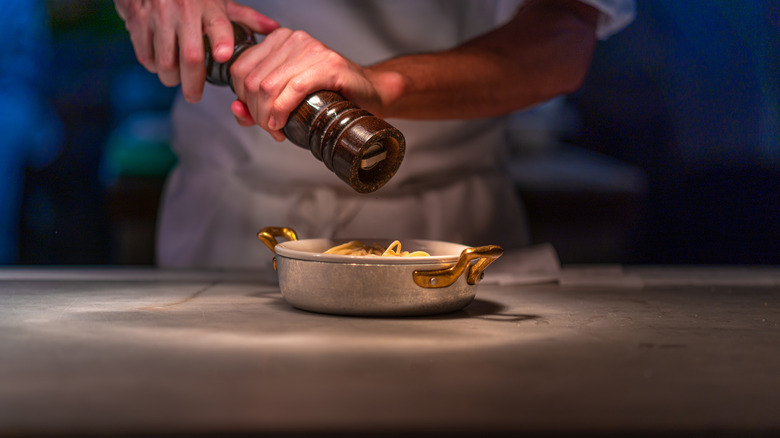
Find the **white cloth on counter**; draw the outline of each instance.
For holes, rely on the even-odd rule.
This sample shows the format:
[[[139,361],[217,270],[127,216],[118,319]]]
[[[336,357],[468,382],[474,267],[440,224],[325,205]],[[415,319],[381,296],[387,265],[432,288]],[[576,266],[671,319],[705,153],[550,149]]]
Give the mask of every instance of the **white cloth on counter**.
[[[248,268],[271,267],[271,252],[255,239],[256,231],[265,226],[286,226],[295,229],[301,238],[375,237],[436,239],[473,245],[498,244],[508,249],[529,243],[524,214],[512,183],[503,168],[507,152],[506,129],[506,117],[472,120],[434,121],[387,120],[406,136],[406,157],[397,174],[385,187],[371,194],[357,194],[307,151],[288,142],[278,143],[258,127],[240,128],[229,109],[234,97],[229,88],[207,85],[202,101],[192,106],[179,97],[173,112],[173,147],[179,158],[165,190],[158,232],[158,261],[161,266]],[[401,54],[436,51],[451,48],[508,20],[523,1],[491,0],[429,0],[357,1],[266,0],[246,3],[287,27],[303,30],[359,64],[372,64]],[[618,30],[633,17],[633,0],[587,0],[602,10],[598,36],[604,37]]]
[[[486,285],[513,286],[555,283],[562,287],[571,288],[643,288],[647,283],[640,275],[626,271],[621,265],[587,265],[562,267],[555,249],[551,244],[541,244],[505,251],[501,257],[488,266],[480,283]]]
[[[506,251],[500,257],[486,268],[481,284],[493,284],[505,286],[558,282],[561,274],[561,268],[557,252],[551,244],[542,244]]]

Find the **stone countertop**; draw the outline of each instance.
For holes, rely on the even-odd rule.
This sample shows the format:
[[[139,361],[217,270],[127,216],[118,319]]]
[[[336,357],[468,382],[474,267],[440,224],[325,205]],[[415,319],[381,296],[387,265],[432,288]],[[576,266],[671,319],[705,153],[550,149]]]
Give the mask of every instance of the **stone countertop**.
[[[519,432],[555,435],[626,435],[668,433],[707,435],[780,434],[780,268],[585,267],[562,269],[559,281],[512,285],[480,284],[476,300],[462,311],[446,315],[406,318],[373,318],[324,315],[294,309],[285,302],[272,279],[247,272],[202,272],[126,269],[0,269],[0,436],[92,436],[302,434],[400,434],[476,436]]]

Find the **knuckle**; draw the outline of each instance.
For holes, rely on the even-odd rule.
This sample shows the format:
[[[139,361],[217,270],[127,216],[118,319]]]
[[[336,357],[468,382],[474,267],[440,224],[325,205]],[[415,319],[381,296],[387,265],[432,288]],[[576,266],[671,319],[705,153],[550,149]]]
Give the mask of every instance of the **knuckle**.
[[[307,87],[309,86],[309,82],[303,77],[299,76],[290,80],[289,83],[290,88],[297,93],[304,93],[308,91]]]
[[[303,43],[307,42],[312,39],[310,35],[306,32],[302,30],[294,30],[289,36],[288,38],[292,41],[296,43]]]
[[[248,73],[240,82],[243,86],[243,88],[245,93],[254,93],[263,92],[263,83],[261,79],[257,73]]]
[[[181,57],[181,63],[189,67],[198,67],[206,62],[205,61],[204,51],[196,47],[187,47],[182,50]]]
[[[249,79],[247,76],[248,70],[240,63],[234,63],[230,68],[230,74],[234,81],[239,82],[242,84],[246,84]]]
[[[168,56],[160,56],[156,61],[159,70],[167,72],[172,72],[178,70],[178,63],[176,59],[172,57]]]
[[[231,26],[230,20],[226,16],[222,15],[212,15],[207,21],[204,25],[208,28],[216,27],[220,28],[228,26]]]
[[[329,53],[324,54],[324,62],[329,66],[333,68],[340,68],[345,66],[346,64],[345,58],[336,52],[332,51],[327,52]]]
[[[266,77],[261,80],[257,80],[258,84],[257,90],[262,94],[267,95],[271,95],[276,85],[276,81],[269,77]]]
[[[318,55],[327,57],[336,53],[331,50],[326,45],[321,42],[316,40],[312,40],[307,43],[305,48],[307,52],[313,55]]]
[[[243,80],[237,81],[242,84],[244,92],[247,93],[253,92],[255,88],[255,79],[251,76],[246,76]]]
[[[229,71],[232,78],[239,78],[243,77],[243,70],[240,63],[234,63],[230,66]]]

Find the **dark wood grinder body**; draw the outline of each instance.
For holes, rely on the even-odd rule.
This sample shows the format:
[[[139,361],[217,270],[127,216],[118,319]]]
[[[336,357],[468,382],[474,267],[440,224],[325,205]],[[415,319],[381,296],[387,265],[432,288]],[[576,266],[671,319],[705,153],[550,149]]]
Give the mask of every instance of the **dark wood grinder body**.
[[[390,180],[400,167],[405,151],[405,140],[401,132],[383,120],[356,106],[336,92],[322,90],[309,95],[290,115],[282,131],[290,141],[304,149],[308,149],[333,172],[359,193],[368,193],[377,190]],[[214,62],[207,37],[205,41],[207,81],[213,84],[232,86],[230,67],[241,52],[256,43],[254,35],[242,26],[234,24],[235,49],[230,60],[222,64]]]

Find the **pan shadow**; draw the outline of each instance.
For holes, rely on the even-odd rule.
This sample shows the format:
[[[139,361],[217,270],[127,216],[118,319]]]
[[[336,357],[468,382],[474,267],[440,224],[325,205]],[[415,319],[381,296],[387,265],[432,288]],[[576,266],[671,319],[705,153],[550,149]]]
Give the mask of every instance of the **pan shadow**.
[[[507,307],[497,302],[475,298],[471,303],[460,310],[447,313],[428,315],[394,316],[352,315],[333,314],[297,308],[286,302],[278,291],[263,291],[248,295],[266,300],[266,304],[280,310],[295,313],[299,312],[312,315],[319,315],[325,317],[341,317],[392,320],[447,320],[470,319],[479,319],[497,322],[509,322],[513,323],[541,319],[540,315],[513,313],[505,313]]]
[[[460,310],[453,312],[435,315],[400,317],[394,319],[436,320],[478,319],[500,322],[510,322],[514,323],[542,318],[538,315],[513,313],[504,313],[507,307],[497,302],[480,299],[475,299],[468,305]]]

